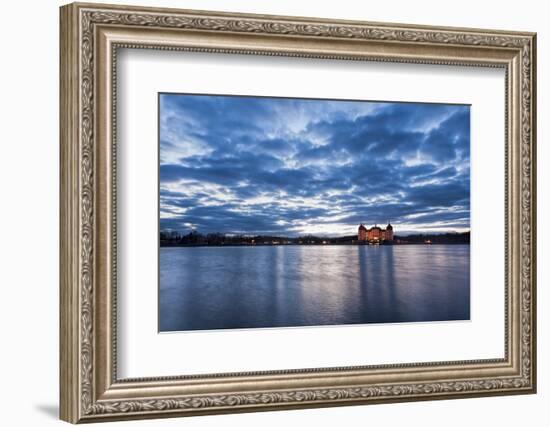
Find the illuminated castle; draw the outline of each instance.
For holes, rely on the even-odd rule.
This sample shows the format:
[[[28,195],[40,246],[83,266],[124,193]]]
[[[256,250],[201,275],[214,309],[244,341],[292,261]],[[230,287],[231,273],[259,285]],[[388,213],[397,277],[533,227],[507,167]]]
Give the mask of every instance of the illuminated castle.
[[[393,241],[393,227],[389,222],[385,229],[380,228],[376,225],[368,229],[361,223],[358,229],[358,241],[362,242],[377,243],[384,241]]]

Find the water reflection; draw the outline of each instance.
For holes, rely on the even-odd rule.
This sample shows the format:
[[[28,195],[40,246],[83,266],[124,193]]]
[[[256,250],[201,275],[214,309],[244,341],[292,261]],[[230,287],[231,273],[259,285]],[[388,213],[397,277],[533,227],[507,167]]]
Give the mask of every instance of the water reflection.
[[[470,319],[469,245],[411,245],[407,246],[293,246],[160,248],[160,331],[167,331],[346,324],[456,320]]]

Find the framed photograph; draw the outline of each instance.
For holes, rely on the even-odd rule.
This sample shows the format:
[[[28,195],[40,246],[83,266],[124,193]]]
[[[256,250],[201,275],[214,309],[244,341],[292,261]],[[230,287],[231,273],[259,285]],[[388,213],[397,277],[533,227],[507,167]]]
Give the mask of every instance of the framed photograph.
[[[61,215],[60,352],[61,418],[72,423],[192,415],[528,393],[536,392],[536,332],[535,33],[436,27],[90,4],[72,4],[61,7]]]

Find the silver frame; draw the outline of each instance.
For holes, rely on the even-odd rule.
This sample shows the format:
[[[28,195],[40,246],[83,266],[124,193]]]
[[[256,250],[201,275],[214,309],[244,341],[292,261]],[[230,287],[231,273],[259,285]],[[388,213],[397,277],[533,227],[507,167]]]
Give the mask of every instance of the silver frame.
[[[60,90],[61,180],[60,381],[61,419],[74,423],[82,422],[296,408],[527,393],[536,391],[535,280],[536,276],[535,69],[536,35],[531,33],[360,22],[76,3],[61,7],[61,83]],[[505,357],[501,359],[372,366],[361,366],[155,378],[117,379],[116,363],[116,62],[118,48],[155,49],[350,60],[499,67],[506,69],[506,86],[502,92],[506,100],[506,163],[505,256],[506,262]]]

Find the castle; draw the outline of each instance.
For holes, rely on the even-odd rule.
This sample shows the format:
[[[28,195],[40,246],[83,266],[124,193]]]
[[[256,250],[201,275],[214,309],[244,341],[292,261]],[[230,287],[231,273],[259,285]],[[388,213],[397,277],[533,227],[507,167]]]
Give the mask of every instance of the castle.
[[[385,241],[389,242],[393,242],[393,227],[389,222],[385,229],[380,228],[376,225],[368,229],[361,223],[358,229],[358,242],[379,243]]]

